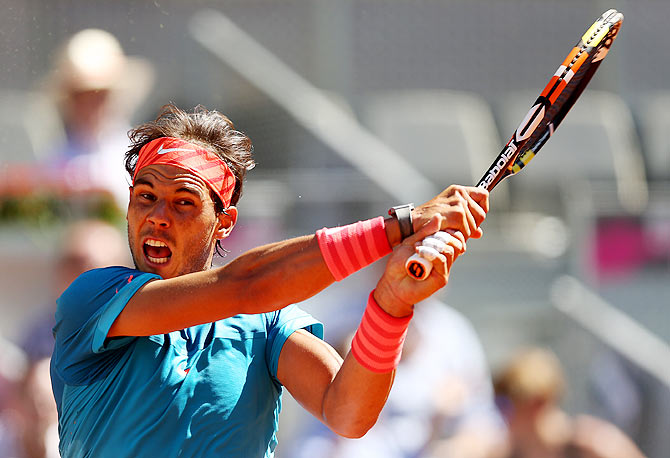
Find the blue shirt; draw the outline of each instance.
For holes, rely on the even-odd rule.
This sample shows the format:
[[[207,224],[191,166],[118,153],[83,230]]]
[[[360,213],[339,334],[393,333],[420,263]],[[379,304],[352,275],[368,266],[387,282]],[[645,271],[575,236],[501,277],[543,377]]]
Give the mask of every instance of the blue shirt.
[[[322,338],[323,326],[296,306],[265,314],[241,315],[160,335],[145,337],[106,338],[109,328],[135,292],[149,281],[160,276],[122,267],[112,267],[85,272],[59,297],[54,332],[56,340],[51,365],[52,384],[59,414],[60,454],[64,457],[135,457],[139,456],[186,457],[272,457],[277,443],[276,434],[282,387],[276,377],[278,360],[283,344],[293,331],[304,328]]]

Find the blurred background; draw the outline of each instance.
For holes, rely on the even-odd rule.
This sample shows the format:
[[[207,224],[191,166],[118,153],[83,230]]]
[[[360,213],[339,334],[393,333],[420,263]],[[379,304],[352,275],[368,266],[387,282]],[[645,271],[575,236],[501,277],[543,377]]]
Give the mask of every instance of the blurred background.
[[[24,407],[16,407],[15,385],[23,385],[49,354],[49,338],[36,350],[37,336],[47,335],[57,297],[76,272],[110,262],[129,262],[123,239],[128,182],[121,165],[129,126],[152,119],[167,101],[188,109],[200,104],[227,114],[254,142],[257,167],[248,174],[238,226],[226,245],[230,253],[217,263],[225,263],[252,246],[386,213],[389,207],[410,201],[420,204],[451,183],[474,184],[498,153],[559,64],[594,20],[611,7],[625,13],[624,25],[606,60],[559,130],[522,174],[496,187],[482,239],[469,241],[467,255],[459,259],[438,302],[471,324],[491,378],[503,372],[511,358],[524,348],[542,348],[557,356],[565,381],[559,404],[565,415],[590,414],[617,426],[649,457],[670,457],[670,318],[670,111],[670,47],[666,33],[670,2],[663,0],[237,0],[51,0],[1,0],[0,31],[0,376],[0,445],[5,431],[28,429]],[[326,339],[337,345],[358,322],[364,302],[383,266],[374,265],[302,305],[326,324]],[[311,425],[287,395],[282,415],[278,456],[295,456]]]

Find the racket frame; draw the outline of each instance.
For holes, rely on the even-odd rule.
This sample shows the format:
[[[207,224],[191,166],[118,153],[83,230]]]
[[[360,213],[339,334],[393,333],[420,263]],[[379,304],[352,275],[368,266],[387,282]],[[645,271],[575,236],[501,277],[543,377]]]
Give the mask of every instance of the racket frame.
[[[609,51],[614,40],[618,34],[623,20],[623,14],[614,9],[610,9],[601,15],[584,34],[558,68],[499,154],[476,185],[490,191],[502,180],[521,171],[535,156],[553,134],[588,84],[602,61]],[[426,279],[432,270],[432,263],[415,253],[407,260],[405,265],[408,275],[418,280]]]

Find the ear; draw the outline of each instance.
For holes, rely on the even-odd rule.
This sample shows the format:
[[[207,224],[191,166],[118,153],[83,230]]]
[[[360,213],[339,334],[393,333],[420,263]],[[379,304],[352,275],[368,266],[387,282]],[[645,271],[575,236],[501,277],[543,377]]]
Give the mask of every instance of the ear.
[[[238,214],[237,208],[235,206],[231,206],[225,209],[225,213],[221,213],[217,216],[218,222],[216,230],[214,235],[217,240],[221,240],[229,236],[236,223]]]

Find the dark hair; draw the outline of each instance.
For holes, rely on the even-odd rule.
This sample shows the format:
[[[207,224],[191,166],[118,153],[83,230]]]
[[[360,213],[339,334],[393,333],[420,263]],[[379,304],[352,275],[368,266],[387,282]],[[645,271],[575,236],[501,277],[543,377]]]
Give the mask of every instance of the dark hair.
[[[191,113],[185,111],[170,103],[161,107],[158,117],[153,121],[142,124],[128,133],[131,144],[125,155],[125,167],[130,176],[134,175],[140,149],[146,144],[153,140],[163,137],[175,137],[198,145],[220,156],[228,166],[234,175],[235,179],[235,186],[231,199],[231,205],[236,205],[241,196],[243,183],[247,171],[253,168],[255,164],[252,156],[253,148],[251,141],[245,134],[235,129],[233,124],[228,117],[215,110],[211,111],[200,105],[196,106]],[[225,211],[223,204],[217,195],[211,192],[217,214]],[[217,241],[217,253],[221,247]]]

